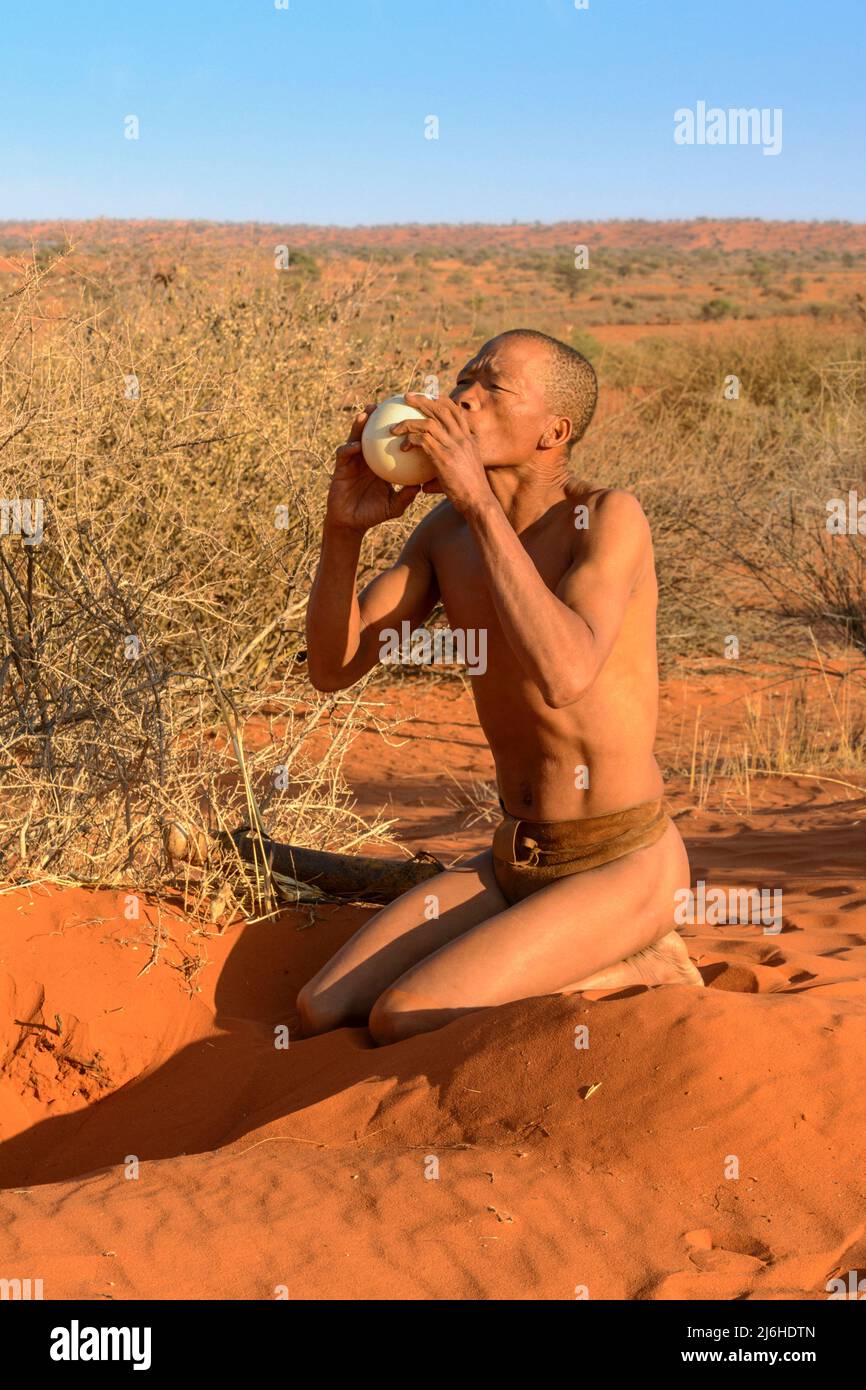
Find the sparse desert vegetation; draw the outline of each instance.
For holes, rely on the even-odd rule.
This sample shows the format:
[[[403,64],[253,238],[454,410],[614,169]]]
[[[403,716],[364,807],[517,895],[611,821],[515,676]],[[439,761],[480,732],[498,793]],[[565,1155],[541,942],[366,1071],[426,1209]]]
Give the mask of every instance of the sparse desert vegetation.
[[[182,893],[188,907],[212,919],[273,907],[273,884],[253,881],[229,851],[204,868],[167,857],[165,839],[176,823],[197,835],[251,823],[250,790],[274,837],[339,849],[386,836],[386,822],[359,817],[340,770],[357,725],[373,717],[366,689],[326,701],[313,696],[304,677],[302,623],[331,458],[356,405],[436,377],[446,391],[460,363],[486,336],[519,323],[556,334],[590,354],[602,380],[600,411],[575,463],[586,475],[635,490],[653,523],[661,585],[660,638],[666,672],[725,672],[735,687],[748,674],[774,680],[793,702],[773,733],[753,704],[737,729],[718,735],[704,727],[690,751],[692,783],[699,748],[711,781],[790,769],[846,776],[864,764],[863,673],[866,660],[866,536],[827,533],[827,501],[861,487],[866,436],[866,235],[849,224],[784,225],[770,233],[759,224],[599,224],[595,227],[316,229],[101,223],[64,228],[0,224],[0,496],[43,499],[45,536],[38,545],[9,534],[0,541],[0,734],[4,792],[0,823],[0,862],[9,881],[46,876]],[[363,565],[372,571],[393,555],[424,501],[403,521],[366,538]],[[580,238],[590,246],[590,269],[575,271],[570,249]],[[230,734],[236,730],[247,767],[242,777]]]

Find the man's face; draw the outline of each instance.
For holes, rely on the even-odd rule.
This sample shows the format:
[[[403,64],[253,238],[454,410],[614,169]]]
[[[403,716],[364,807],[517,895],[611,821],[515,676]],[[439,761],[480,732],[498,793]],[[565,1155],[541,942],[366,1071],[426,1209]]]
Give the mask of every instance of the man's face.
[[[546,349],[543,344],[514,338],[498,338],[484,345],[459,373],[456,387],[450,394],[453,401],[471,414],[470,424],[484,467],[515,465],[534,457],[539,440],[552,415],[545,402],[543,385]]]

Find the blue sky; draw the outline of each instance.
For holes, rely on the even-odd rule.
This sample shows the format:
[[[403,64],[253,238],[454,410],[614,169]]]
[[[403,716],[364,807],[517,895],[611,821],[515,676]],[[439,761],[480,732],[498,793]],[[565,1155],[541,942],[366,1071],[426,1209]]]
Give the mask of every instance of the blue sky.
[[[108,216],[331,223],[573,220],[612,217],[746,216],[866,220],[866,0],[591,0],[583,11],[570,0],[288,0],[289,9],[276,9],[272,0],[4,0],[1,32],[3,81],[0,87],[0,219]],[[766,157],[759,146],[678,146],[673,141],[674,111],[702,100],[710,106],[783,109],[781,154]],[[124,118],[138,116],[139,140],[124,139]],[[425,117],[439,120],[439,139],[424,139]]]

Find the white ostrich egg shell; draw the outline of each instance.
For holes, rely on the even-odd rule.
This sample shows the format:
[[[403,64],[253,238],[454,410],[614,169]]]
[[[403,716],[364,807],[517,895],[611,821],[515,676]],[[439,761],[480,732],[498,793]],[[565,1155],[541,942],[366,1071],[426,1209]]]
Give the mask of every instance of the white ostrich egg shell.
[[[410,450],[402,450],[403,436],[390,434],[393,425],[408,419],[424,419],[422,412],[408,405],[402,396],[393,396],[379,404],[366,422],[361,437],[362,452],[368,467],[382,479],[399,485],[420,484],[431,480],[435,475],[435,469],[426,453],[415,446]]]

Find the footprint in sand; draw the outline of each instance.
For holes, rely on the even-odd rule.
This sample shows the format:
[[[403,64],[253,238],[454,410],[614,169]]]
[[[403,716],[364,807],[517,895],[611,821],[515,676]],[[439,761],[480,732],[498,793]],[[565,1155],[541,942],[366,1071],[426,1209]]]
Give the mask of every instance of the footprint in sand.
[[[777,949],[768,947],[758,951],[760,964],[765,967],[776,968],[787,964],[787,957]]]
[[[747,966],[721,961],[700,968],[706,987],[730,992],[757,993],[760,989],[759,981],[755,972]]]
[[[732,1299],[752,1290],[758,1277],[764,1272],[772,1258],[771,1252],[757,1242],[750,1243],[751,1253],[734,1251],[712,1244],[712,1232],[707,1227],[684,1234],[687,1262],[683,1268],[662,1277],[641,1291],[637,1296],[654,1301],[668,1301],[684,1299]]]

